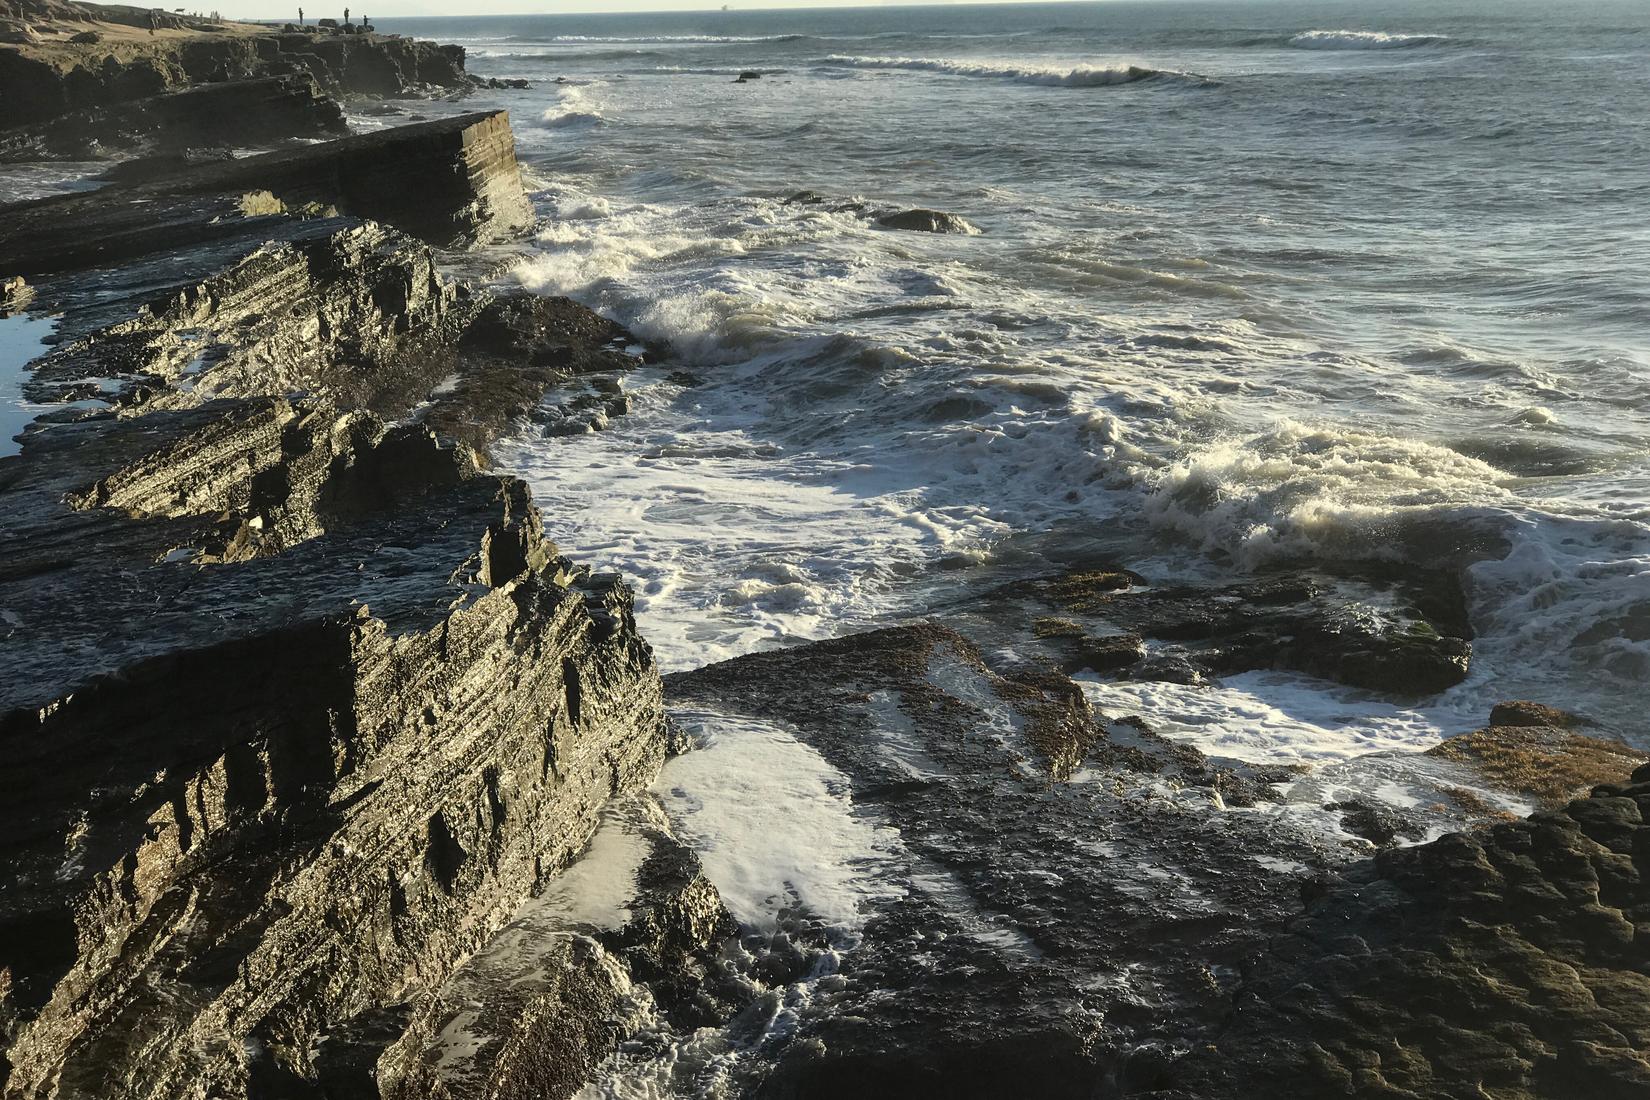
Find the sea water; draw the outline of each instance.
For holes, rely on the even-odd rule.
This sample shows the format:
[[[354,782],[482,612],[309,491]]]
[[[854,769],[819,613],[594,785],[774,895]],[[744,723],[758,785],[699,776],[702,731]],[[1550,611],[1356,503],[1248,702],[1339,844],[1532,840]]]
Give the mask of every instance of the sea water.
[[[1313,730],[1326,709],[1416,746],[1479,721],[1494,700],[1523,696],[1582,711],[1634,737],[1650,663],[1650,11],[1640,2],[1154,3],[1117,3],[385,20],[380,28],[464,43],[478,75],[529,78],[535,86],[467,101],[510,108],[544,224],[509,278],[535,290],[574,295],[670,350],[672,369],[630,378],[632,411],[599,434],[516,440],[501,457],[534,481],[551,531],[580,559],[623,571],[637,587],[640,623],[669,669],[887,622],[955,597],[959,586],[1088,556],[1130,563],[1158,580],[1215,579],[1290,560],[1380,558],[1461,572],[1478,634],[1473,675],[1461,687],[1400,714],[1300,677],[1260,677],[1229,691],[1279,729]],[[874,215],[918,206],[966,217],[979,234],[928,235],[879,227]]]

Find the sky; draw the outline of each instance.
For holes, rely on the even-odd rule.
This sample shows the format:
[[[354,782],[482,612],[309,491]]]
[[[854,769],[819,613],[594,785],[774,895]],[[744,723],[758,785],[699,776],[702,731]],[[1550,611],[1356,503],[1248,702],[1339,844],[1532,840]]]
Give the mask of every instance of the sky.
[[[476,0],[464,4],[448,0],[357,0],[375,17],[430,15],[541,14],[609,13],[655,11],[707,11],[720,9],[725,1],[734,10],[927,5],[982,2],[978,0],[713,0],[531,0]],[[160,6],[175,7],[182,3],[191,10],[214,10],[229,18],[264,19],[294,18],[298,0],[292,0],[290,13],[269,0],[162,0]],[[340,16],[345,0],[337,0],[338,12],[327,11],[325,0],[310,0],[304,5],[307,17]],[[1037,2],[1033,0],[995,0],[995,2]]]

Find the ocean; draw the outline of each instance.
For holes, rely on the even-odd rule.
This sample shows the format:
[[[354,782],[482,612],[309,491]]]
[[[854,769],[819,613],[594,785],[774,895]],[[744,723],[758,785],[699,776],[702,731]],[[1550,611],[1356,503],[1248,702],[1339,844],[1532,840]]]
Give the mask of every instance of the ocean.
[[[670,352],[657,370],[626,379],[628,414],[591,434],[522,437],[501,458],[534,481],[550,530],[573,554],[632,579],[644,630],[668,670],[919,615],[975,586],[1061,563],[1120,560],[1156,580],[1218,577],[1301,560],[1375,558],[1462,571],[1478,636],[1473,674],[1459,688],[1399,711],[1417,744],[1479,724],[1492,701],[1527,696],[1576,710],[1631,738],[1650,669],[1650,115],[1650,13],[1643,4],[1168,2],[384,20],[379,28],[464,43],[477,75],[532,79],[534,87],[469,99],[510,108],[546,227],[506,279],[592,304]],[[1299,716],[1309,731],[1392,712],[1391,707],[1303,678],[1271,675],[1240,686],[1247,705]],[[882,228],[874,214],[929,207],[964,217],[977,233],[923,234]],[[1157,718],[1192,731],[1223,728],[1220,705],[1198,695]]]

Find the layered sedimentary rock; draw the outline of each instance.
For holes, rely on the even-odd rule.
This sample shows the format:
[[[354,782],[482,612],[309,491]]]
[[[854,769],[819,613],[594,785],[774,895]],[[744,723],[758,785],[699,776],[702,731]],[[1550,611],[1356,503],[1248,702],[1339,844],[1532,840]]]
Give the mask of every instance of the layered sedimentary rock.
[[[522,184],[507,115],[498,112],[473,114],[185,170],[142,183],[0,207],[0,271],[30,276],[119,262],[195,244],[247,236],[246,217],[265,217],[267,230],[274,233],[288,211],[334,210],[387,223],[441,246],[504,238],[521,231],[533,218]]]
[[[618,578],[589,576],[557,552],[520,481],[488,472],[470,442],[484,445],[552,387],[583,370],[624,368],[629,335],[570,304],[474,293],[442,276],[429,246],[381,225],[331,215],[295,218],[279,200],[249,203],[231,191],[170,206],[181,225],[219,215],[211,235],[136,235],[117,251],[123,265],[78,271],[98,258],[63,241],[86,232],[60,212],[6,221],[60,261],[28,289],[59,318],[58,347],[37,366],[29,392],[65,404],[26,431],[21,455],[0,461],[0,757],[6,875],[0,889],[0,1091],[23,1098],[467,1094],[437,1050],[452,1021],[466,959],[484,976],[497,931],[517,921],[515,940],[554,980],[533,996],[500,984],[492,1040],[464,1077],[500,1097],[511,1080],[526,1088],[555,1063],[574,1084],[611,1043],[648,979],[687,981],[726,918],[692,857],[654,826],[655,874],[639,875],[618,928],[520,928],[520,906],[584,850],[608,801],[646,786],[670,747],[657,674]],[[470,121],[413,134],[404,167],[436,144],[451,158],[509,134]],[[272,184],[312,178],[346,191],[360,147],[321,160],[266,162]],[[452,187],[424,189],[425,216],[452,225],[479,185],[447,160]],[[566,1059],[568,1024],[585,1028],[583,1061]],[[404,146],[385,136],[368,147],[393,161]],[[493,395],[512,362],[523,374]]]
[[[617,581],[580,579],[545,540],[520,483],[479,474],[470,458],[416,429],[386,432],[370,416],[281,403],[213,403],[194,411],[52,428],[27,449],[6,492],[9,518],[0,594],[10,625],[4,719],[8,881],[3,894],[9,1091],[19,1095],[174,1096],[256,1091],[261,1078],[313,1077],[309,1051],[326,1027],[440,978],[583,846],[603,801],[649,780],[666,747],[656,678]],[[46,498],[67,499],[77,515],[35,525]],[[71,604],[98,612],[66,619],[53,609]]]
[[[109,107],[198,85],[285,75],[305,75],[331,94],[403,95],[429,88],[456,89],[472,86],[464,70],[464,49],[392,36],[262,32],[262,28],[217,25],[190,19],[186,35],[112,34],[87,42],[42,38],[0,47],[0,98],[8,106],[1,127],[36,124],[75,111]],[[18,9],[18,22],[26,26],[48,20],[59,23],[104,22],[116,28],[133,25],[130,16],[94,5],[60,4],[38,11]]]
[[[101,108],[74,111],[40,124],[0,131],[0,161],[20,161],[58,158],[92,160],[119,154],[162,154],[204,146],[245,146],[267,144],[293,137],[316,138],[337,136],[347,131],[340,108],[306,76],[281,76],[205,85]]]

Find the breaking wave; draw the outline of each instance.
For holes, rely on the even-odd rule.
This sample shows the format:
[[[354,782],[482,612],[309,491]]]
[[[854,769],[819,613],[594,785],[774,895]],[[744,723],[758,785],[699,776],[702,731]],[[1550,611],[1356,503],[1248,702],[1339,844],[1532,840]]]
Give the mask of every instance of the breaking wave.
[[[831,55],[820,61],[821,65],[866,69],[926,71],[958,76],[1004,80],[1036,85],[1068,87],[1091,87],[1117,85],[1161,78],[1203,84],[1208,82],[1206,78],[1193,74],[1130,64],[1122,64],[1066,68],[1049,65],[976,62],[938,58]]]
[[[1296,35],[1287,42],[1292,48],[1324,50],[1382,50],[1412,48],[1438,44],[1448,40],[1448,36],[1419,34],[1395,34],[1383,32],[1343,30],[1311,30]]]

